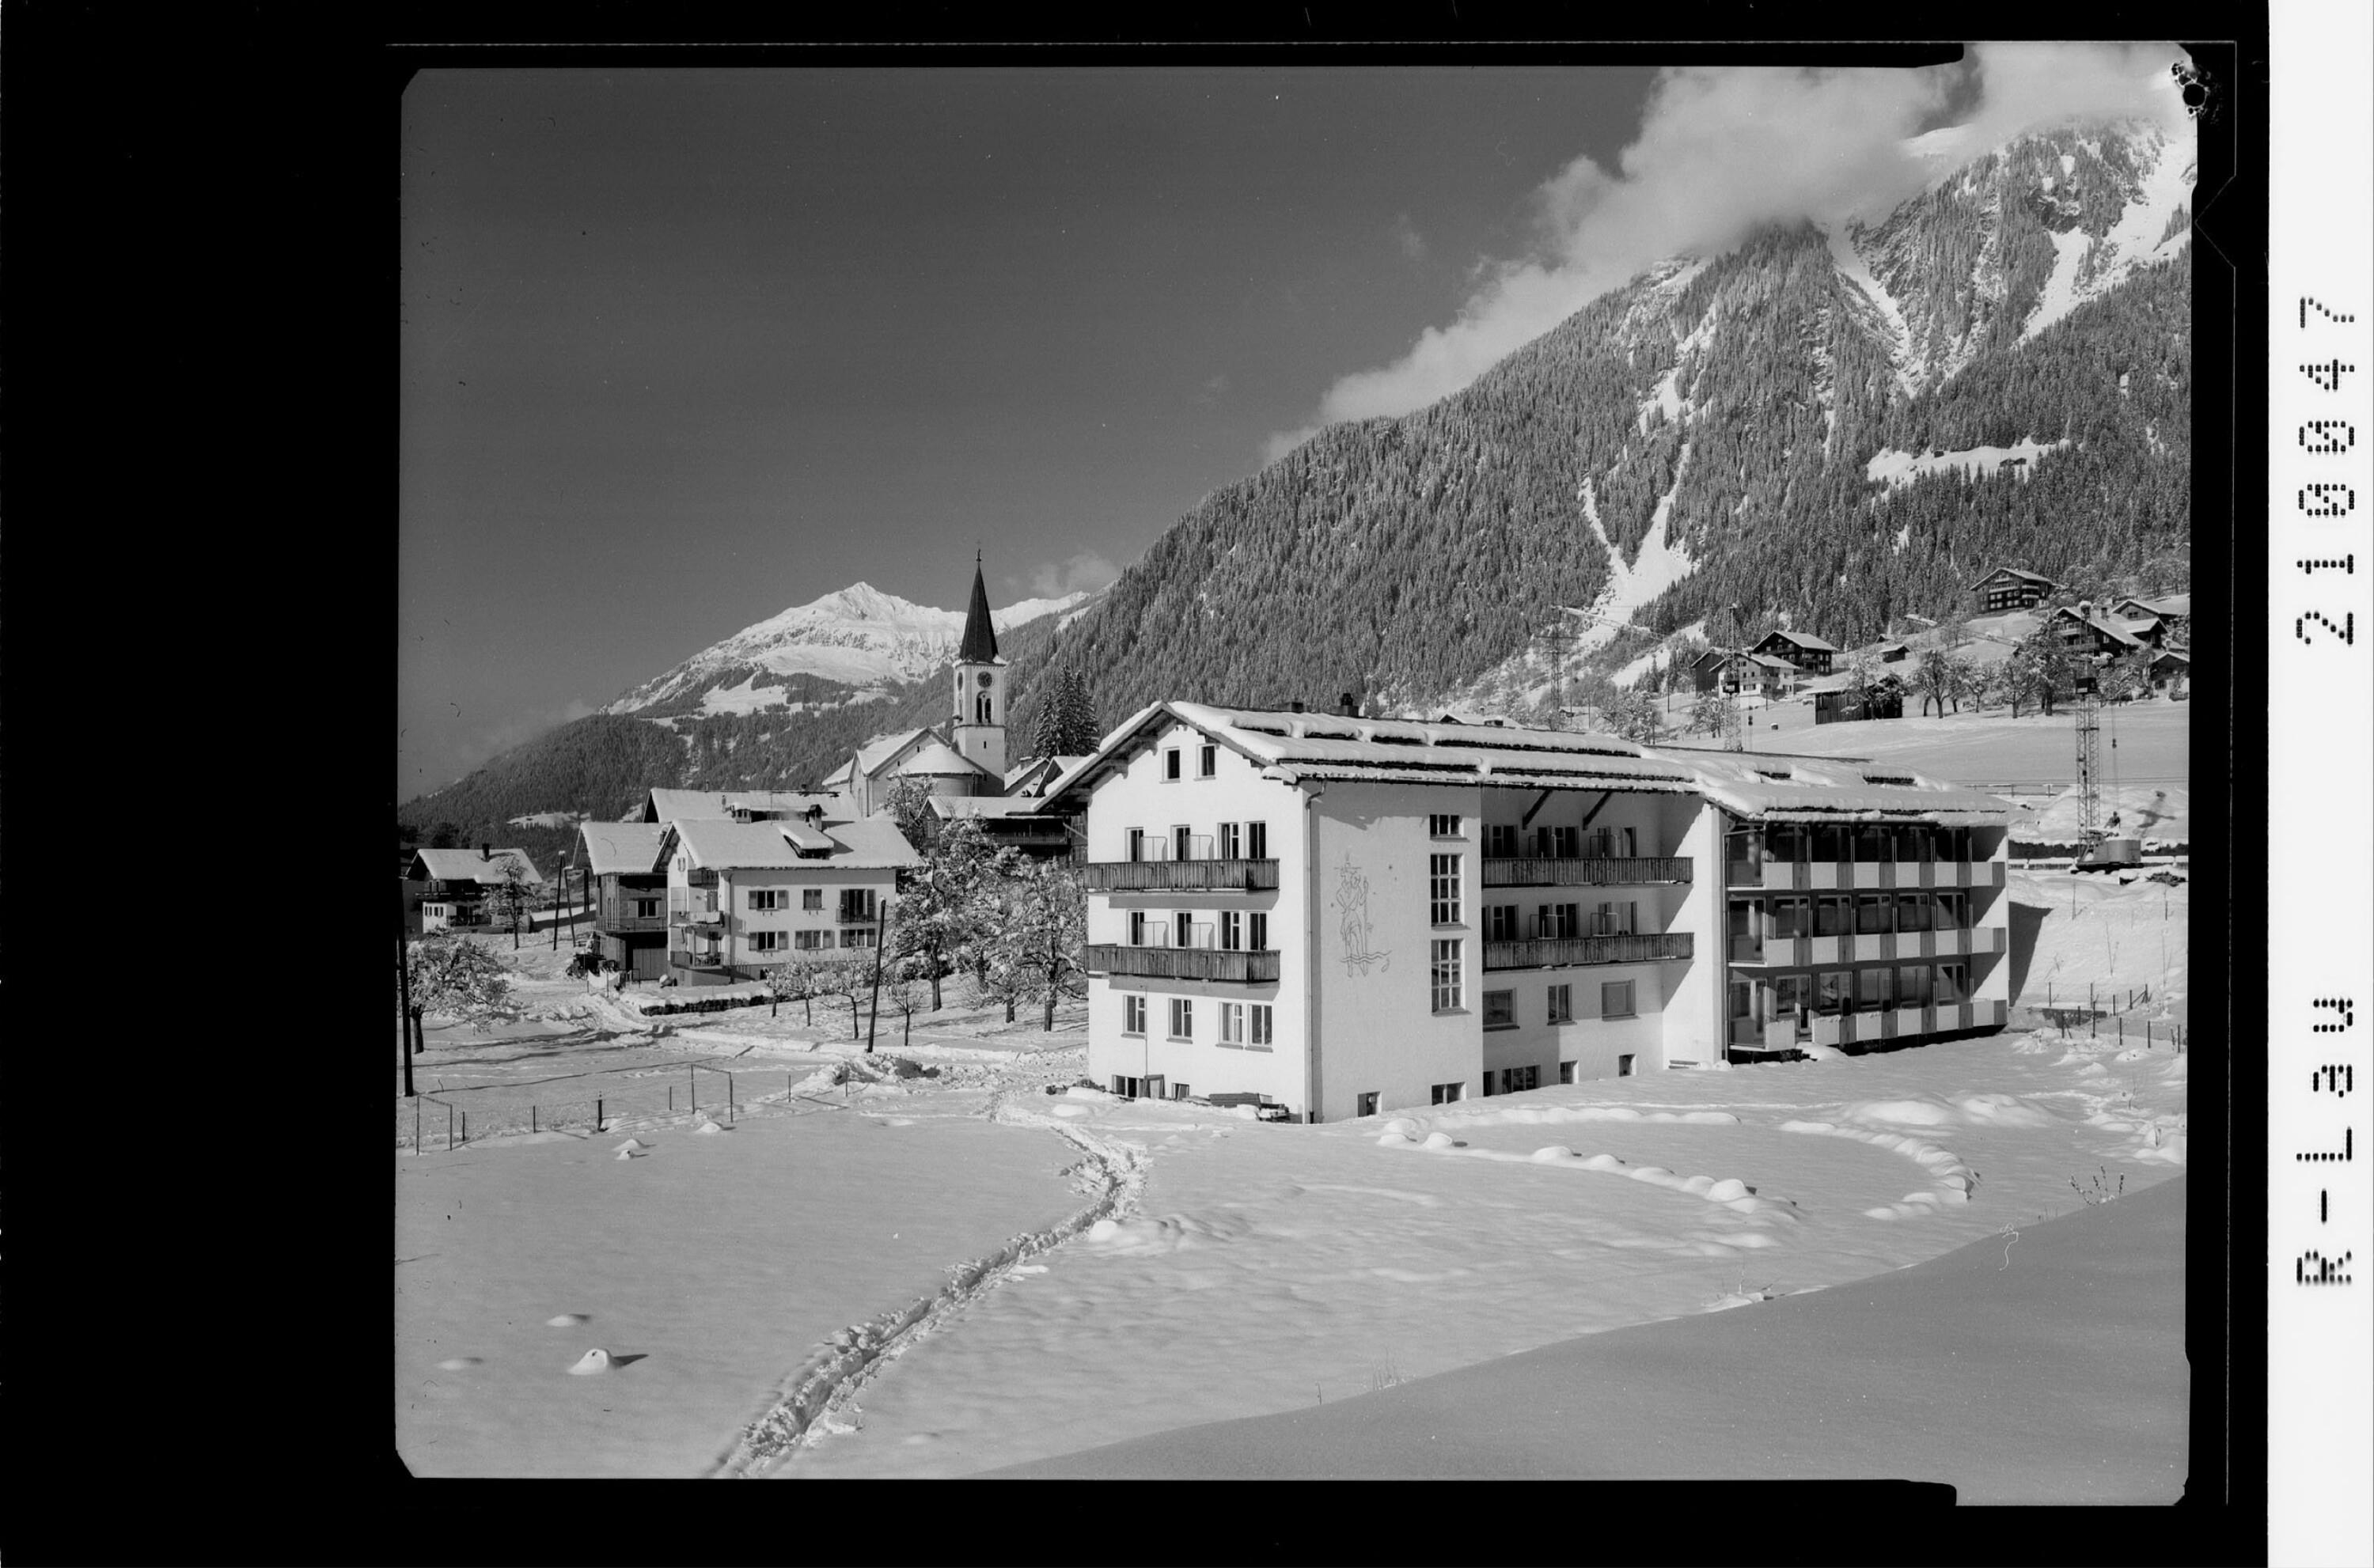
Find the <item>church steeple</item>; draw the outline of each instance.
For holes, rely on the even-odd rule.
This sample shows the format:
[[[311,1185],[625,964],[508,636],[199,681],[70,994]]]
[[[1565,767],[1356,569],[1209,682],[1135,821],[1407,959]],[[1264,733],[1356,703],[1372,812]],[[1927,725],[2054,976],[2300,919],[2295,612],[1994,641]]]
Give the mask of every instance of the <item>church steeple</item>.
[[[976,793],[994,794],[1000,790],[1005,768],[1005,664],[998,653],[978,550],[975,575],[964,633],[955,663],[951,741],[958,754],[984,768],[986,777],[976,781]]]
[[[998,660],[998,649],[978,552],[976,572],[958,658],[963,662],[986,664]]]

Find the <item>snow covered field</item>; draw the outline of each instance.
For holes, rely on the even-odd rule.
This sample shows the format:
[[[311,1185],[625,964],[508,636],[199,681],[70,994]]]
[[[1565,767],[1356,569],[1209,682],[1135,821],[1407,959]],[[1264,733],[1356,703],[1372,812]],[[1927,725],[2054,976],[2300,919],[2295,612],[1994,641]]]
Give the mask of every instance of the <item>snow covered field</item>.
[[[2015,1017],[2085,985],[2154,985],[2154,1001],[2092,1035],[2024,1032],[1877,1055],[1613,1080],[1314,1127],[1263,1124],[1208,1108],[1042,1092],[1078,1077],[1083,1044],[1075,1014],[1052,1034],[962,1009],[920,1019],[908,1046],[887,1017],[875,1059],[857,1059],[844,1011],[712,1013],[656,1035],[557,973],[566,956],[499,946],[544,1022],[493,1037],[438,1029],[416,1071],[449,1097],[576,1092],[576,1078],[683,1083],[688,1061],[732,1068],[739,1100],[732,1131],[699,1133],[697,1115],[639,1105],[598,1137],[586,1127],[397,1154],[398,1446],[418,1474],[958,1476],[1213,1422],[1299,1411],[1610,1330],[1769,1304],[1869,1279],[2179,1175],[2185,1164],[2189,1058],[2140,1026],[2183,1017],[2186,886],[2014,872]],[[570,1375],[593,1348],[611,1353],[608,1371]]]

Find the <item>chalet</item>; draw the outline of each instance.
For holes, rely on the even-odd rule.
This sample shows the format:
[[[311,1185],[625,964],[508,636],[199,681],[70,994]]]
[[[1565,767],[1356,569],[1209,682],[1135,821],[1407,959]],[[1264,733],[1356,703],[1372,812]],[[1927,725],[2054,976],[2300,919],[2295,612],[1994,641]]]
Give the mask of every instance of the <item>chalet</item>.
[[[1661,752],[1600,734],[1221,708],[1176,700],[1151,706],[1122,725],[1057,790],[1087,797],[1090,1077],[1128,1096],[1253,1095],[1299,1120],[1334,1119],[1675,1066],[2002,1027],[2008,988],[2003,865],[2007,814],[2000,801],[1906,774],[1865,776],[1855,764]]]
[[[2162,690],[2182,686],[2190,678],[2190,653],[2179,649],[2163,649],[2154,653],[2150,667],[2150,684],[2155,690]]]
[[[2060,589],[2062,585],[2045,577],[2009,567],[1999,567],[1973,584],[1970,591],[1977,596],[1979,613],[1992,613],[2033,607]]]
[[[483,845],[476,851],[461,848],[423,848],[416,850],[404,873],[406,930],[418,934],[447,929],[488,929],[493,921],[495,891],[511,883],[515,867],[521,883],[540,892],[544,881],[524,850]]]
[[[922,860],[886,815],[814,825],[805,817],[745,823],[694,819],[665,824],[652,865],[664,877],[668,939],[667,969],[682,983],[699,985],[756,978],[797,954],[871,949],[900,872]]]
[[[1700,694],[1714,691],[1727,661],[1736,656],[1739,650],[1710,647],[1696,658],[1688,668],[1694,689]],[[1453,716],[1445,714],[1444,722],[1458,721]]]
[[[1808,675],[1827,675],[1832,673],[1832,662],[1839,650],[1835,647],[1817,636],[1788,630],[1776,630],[1749,650],[1754,654],[1784,661]]]
[[[1703,691],[1719,687],[1726,696],[1749,691],[1774,701],[1796,688],[1804,674],[1798,666],[1787,660],[1761,652],[1735,651],[1727,655]]]
[[[656,788],[649,790],[639,819],[648,825],[681,820],[754,821],[784,820],[804,815],[849,815],[849,803],[838,791],[740,790],[713,791]]]
[[[1807,687],[1814,699],[1816,724],[1902,718],[1906,682],[1895,671],[1878,674],[1868,685],[1857,686],[1851,673],[1843,672]]]
[[[2090,603],[2058,608],[2046,619],[2046,626],[2063,647],[2079,655],[2095,658],[2110,657],[2156,646],[2163,631],[2157,621],[2132,622],[2109,612],[2096,610]]]
[[[1075,810],[1040,810],[1047,802],[1038,796],[974,797],[933,795],[928,806],[935,825],[968,819],[977,824],[993,848],[1014,848],[1027,855],[1042,858],[1063,858],[1074,855],[1081,829]]]
[[[665,824],[647,821],[614,823],[586,822],[580,828],[578,862],[594,883],[594,945],[602,957],[615,963],[635,978],[658,979],[665,971],[667,940],[667,876],[659,862],[660,847],[666,831]]]
[[[2182,643],[2189,642],[2190,616],[2190,593],[2154,598],[2128,597],[2115,602],[2110,608],[2111,614],[2131,622],[2157,622],[2162,629],[2162,636],[2155,642],[2156,647],[2170,639]]]

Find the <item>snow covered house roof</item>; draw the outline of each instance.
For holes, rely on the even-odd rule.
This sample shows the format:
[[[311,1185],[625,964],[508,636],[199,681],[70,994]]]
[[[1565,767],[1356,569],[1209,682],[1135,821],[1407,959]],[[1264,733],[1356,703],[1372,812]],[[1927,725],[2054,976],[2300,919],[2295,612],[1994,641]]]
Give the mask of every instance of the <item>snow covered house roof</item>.
[[[1995,797],[1908,773],[1874,771],[1866,766],[1833,759],[1780,758],[1736,754],[1711,756],[1701,754],[1689,759],[1698,788],[1709,800],[1746,819],[1764,822],[1916,821],[1949,825],[2007,825],[2010,807]],[[1911,778],[1910,785],[1878,780]]]
[[[2190,617],[2190,592],[2156,598],[2130,597],[2116,602],[2112,607],[2115,613],[2132,619],[2159,619]]]
[[[903,777],[982,776],[995,778],[985,766],[962,755],[946,744],[934,739],[899,765],[896,772]]]
[[[834,869],[886,869],[921,864],[920,859],[888,816],[876,816],[836,824],[820,835],[799,822],[775,821],[743,823],[708,819],[689,819],[668,823],[655,861],[672,857],[680,847],[701,870],[724,870],[829,866]]]
[[[580,825],[580,843],[586,865],[593,874],[651,874],[658,865],[665,824],[651,822],[621,823],[589,822]]]
[[[925,737],[938,738],[933,731],[925,728],[902,732],[877,740],[859,749],[853,756],[852,765],[855,773],[869,777],[877,773],[904,750]]]
[[[1848,690],[1855,685],[1852,671],[1843,671],[1810,681],[1803,688],[1804,695],[1816,696]],[[1902,686],[1905,683],[1900,673],[1893,669],[1875,673],[1862,688],[1868,691],[1884,689],[1892,686]]]
[[[2002,566],[1992,569],[1969,586],[1974,591],[2004,577],[2008,577],[2040,585],[2049,591],[2058,589],[2061,585],[2054,580],[2039,574],[2006,566]]]
[[[1040,797],[1027,795],[1006,796],[944,796],[935,794],[929,799],[928,806],[934,815],[944,820],[961,818],[1003,817],[1037,814],[1042,802]]]
[[[1099,751],[1047,792],[1046,801],[1084,789],[1149,744],[1155,732],[1171,721],[1183,722],[1249,760],[1269,777],[1287,783],[1334,779],[1438,785],[1609,789],[1679,792],[1692,787],[1686,771],[1616,737],[1510,727],[1372,719],[1344,715],[1224,709],[1191,701],[1154,703],[1114,731]]]
[[[407,880],[469,882],[484,885],[500,885],[506,882],[505,864],[513,860],[525,869],[525,882],[541,885],[543,879],[525,851],[516,848],[495,849],[488,856],[477,848],[418,848],[412,867],[407,871]]]
[[[650,790],[641,818],[647,824],[686,820],[732,820],[737,812],[753,813],[804,813],[812,808],[822,810],[829,818],[848,812],[849,802],[837,790],[811,791],[747,790],[701,790],[655,788]]]
[[[1781,629],[1771,632],[1764,641],[1784,640],[1811,651],[1838,652],[1836,647],[1818,636]]]
[[[1086,758],[1083,755],[1058,755],[1034,758],[1012,769],[1005,777],[1004,789],[1007,795],[1037,795]]]
[[[2069,619],[2091,627],[2126,647],[2138,648],[2145,646],[2142,632],[2148,631],[2155,622],[2133,622],[2098,611],[2091,614],[2081,614],[2076,608],[2064,606],[2052,613],[2051,620]]]

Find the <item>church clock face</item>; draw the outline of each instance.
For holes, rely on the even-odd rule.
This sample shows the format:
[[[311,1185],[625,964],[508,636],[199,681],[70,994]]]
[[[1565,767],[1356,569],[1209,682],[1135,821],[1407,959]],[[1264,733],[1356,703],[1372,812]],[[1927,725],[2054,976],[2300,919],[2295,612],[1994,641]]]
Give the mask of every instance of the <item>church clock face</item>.
[[[976,678],[977,684],[981,688],[987,689],[992,684],[993,677],[989,672],[984,671],[979,673]]]

